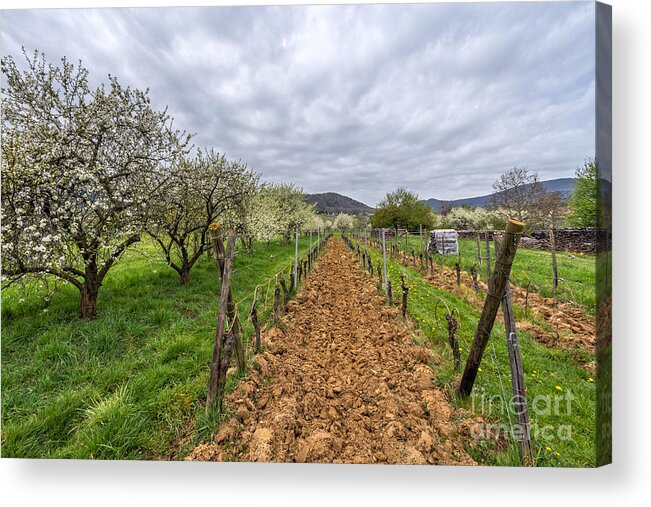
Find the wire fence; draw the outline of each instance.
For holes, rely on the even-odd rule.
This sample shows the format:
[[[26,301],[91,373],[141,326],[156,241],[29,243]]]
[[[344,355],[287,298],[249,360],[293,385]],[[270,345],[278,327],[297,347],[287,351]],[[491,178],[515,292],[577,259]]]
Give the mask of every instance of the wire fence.
[[[525,294],[534,293],[551,300],[546,304],[566,303],[591,315],[595,312],[595,256],[578,253],[556,252],[557,264],[557,276],[554,275],[552,252],[544,250],[520,248],[510,276],[511,283],[524,290]],[[384,230],[387,251],[392,255],[400,257],[416,266],[433,264],[452,270],[459,270],[482,282],[486,283],[496,257],[493,232],[476,231],[476,238],[460,237],[458,255],[440,255],[430,245],[430,232],[424,229],[417,230],[397,229],[357,229],[351,232],[351,237],[365,245],[372,241],[379,243]]]
[[[299,251],[299,235],[295,239],[295,258],[261,283],[258,283],[252,292],[235,301],[236,315],[244,328],[243,337],[244,344],[248,357],[254,352],[255,342],[250,339],[253,335],[256,326],[264,327],[274,322],[274,307],[278,313],[277,317],[284,313],[285,305],[275,301],[276,287],[280,288],[284,284],[288,291],[281,294],[283,303],[293,297],[311,269],[313,264],[332,235],[328,232],[314,231],[313,235],[310,231],[303,237],[311,237],[309,247],[304,251]],[[252,322],[252,314],[255,304],[256,322]],[[237,276],[237,269],[234,273],[235,280]]]

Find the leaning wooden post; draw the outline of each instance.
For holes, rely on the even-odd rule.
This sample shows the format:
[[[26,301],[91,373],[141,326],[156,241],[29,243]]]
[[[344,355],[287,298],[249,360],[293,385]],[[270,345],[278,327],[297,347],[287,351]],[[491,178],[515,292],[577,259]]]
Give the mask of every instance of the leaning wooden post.
[[[513,401],[517,425],[517,432],[515,436],[518,441],[521,461],[525,465],[534,465],[534,456],[530,433],[524,374],[516,328],[516,324],[510,289],[510,283],[507,281],[502,301],[502,306],[509,356]],[[499,256],[500,242],[494,237],[496,256]]]
[[[506,228],[502,245],[499,256],[495,263],[495,268],[489,281],[489,287],[475,335],[468,357],[458,391],[461,396],[467,396],[471,393],[486,345],[487,345],[506,286],[522,232],[524,228],[524,223],[514,220],[510,220]]]
[[[232,260],[235,241],[235,231],[229,231],[228,235],[226,251],[223,260],[224,266],[219,307],[212,359],[210,369],[210,376],[208,392],[206,404],[206,413],[215,403],[218,411],[221,407],[221,403],[223,396],[223,392],[219,393],[220,376],[226,374],[222,369],[222,355],[226,351],[223,343],[228,311],[228,303],[230,291],[230,286],[232,270]]]
[[[241,327],[237,313],[237,308],[233,297],[231,288],[229,286],[228,299],[228,317],[231,324],[231,331],[233,335],[235,353],[239,371],[243,373],[246,369],[246,356],[241,337]],[[225,260],[225,254],[223,241],[220,233],[221,227],[216,223],[212,223],[209,227],[215,257],[219,273],[223,283],[224,276],[223,276]],[[235,232],[229,229],[228,238],[232,234],[235,239]]]

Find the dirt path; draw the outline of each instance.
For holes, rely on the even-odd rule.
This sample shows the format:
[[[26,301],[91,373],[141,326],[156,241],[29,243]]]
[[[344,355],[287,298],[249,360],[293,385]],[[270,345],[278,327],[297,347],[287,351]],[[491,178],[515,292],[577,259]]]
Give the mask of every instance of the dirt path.
[[[376,293],[374,283],[362,273],[340,239],[332,239],[281,323],[280,329],[269,330],[263,338],[265,352],[254,358],[257,367],[226,401],[235,414],[221,429],[214,442],[199,445],[188,458],[192,460],[215,460],[354,463],[453,464],[476,464],[464,451],[463,440],[453,422],[457,415],[442,391],[434,386],[433,373],[427,363],[434,360],[429,349],[413,344],[412,334],[394,309],[387,307]]]

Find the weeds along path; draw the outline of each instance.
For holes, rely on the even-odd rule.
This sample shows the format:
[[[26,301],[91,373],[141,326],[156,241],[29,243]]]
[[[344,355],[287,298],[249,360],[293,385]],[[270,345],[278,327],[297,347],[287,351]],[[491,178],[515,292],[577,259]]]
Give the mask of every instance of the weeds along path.
[[[341,239],[332,239],[278,328],[269,330],[263,337],[264,352],[256,357],[248,379],[241,382],[227,400],[227,406],[235,415],[222,426],[213,442],[200,444],[187,459],[194,460],[220,460],[298,462],[438,464],[476,464],[464,451],[462,437],[454,426],[455,412],[442,391],[434,386],[434,376],[428,363],[434,359],[429,349],[414,344],[412,334],[393,308],[388,308],[377,294],[373,282],[361,272]]]

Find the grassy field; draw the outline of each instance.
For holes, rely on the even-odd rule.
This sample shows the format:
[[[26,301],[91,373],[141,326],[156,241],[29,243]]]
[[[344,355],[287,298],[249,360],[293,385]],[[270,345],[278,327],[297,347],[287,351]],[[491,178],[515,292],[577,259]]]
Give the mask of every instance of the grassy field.
[[[595,268],[596,260],[595,255],[558,252],[557,257],[558,270],[560,281],[557,296],[560,301],[576,303],[590,314],[594,314],[595,308]],[[553,278],[551,253],[541,250],[520,248],[518,252],[512,269],[511,280],[522,288],[530,284],[530,290],[546,297],[553,297]],[[473,265],[477,266],[478,274],[483,281],[487,276],[485,263],[482,268],[478,265],[476,240],[469,238],[459,238],[459,245],[462,270],[469,271]],[[405,242],[410,255],[412,247],[418,253],[421,243],[419,237],[411,235],[407,240],[404,236],[398,239],[400,249],[404,252]],[[453,268],[460,257],[435,255],[435,260]],[[493,242],[491,240],[491,261],[494,262],[495,255]],[[485,244],[482,240],[481,247],[482,256],[486,257]],[[425,234],[422,243],[426,245]]]
[[[206,394],[220,286],[214,259],[204,257],[193,270],[191,284],[181,287],[179,275],[161,262],[152,262],[136,252],[130,252],[109,274],[100,293],[98,319],[84,322],[78,318],[79,294],[68,284],[45,302],[42,288],[26,293],[16,286],[2,291],[2,457],[134,459],[147,459],[165,455],[177,441],[185,425],[196,423],[195,433],[201,433],[204,421],[202,404]],[[236,302],[246,298],[260,285],[293,260],[295,245],[257,244],[252,255],[236,254],[233,287]],[[250,298],[238,307],[245,321],[251,303]],[[300,252],[307,252],[309,239],[301,238]],[[245,336],[251,336],[251,324],[245,324]]]
[[[538,465],[572,467],[595,466],[595,384],[591,374],[579,367],[568,352],[545,347],[535,342],[525,332],[520,332],[519,337],[525,375],[531,422]],[[496,323],[474,387],[474,395],[465,399],[457,398],[455,392],[461,374],[454,371],[451,351],[448,345],[444,301],[459,319],[458,337],[460,342],[463,368],[479,317],[480,311],[464,300],[427,283],[416,271],[389,260],[388,269],[395,294],[399,294],[400,274],[404,274],[409,287],[408,310],[419,329],[420,339],[429,341],[444,359],[436,369],[440,385],[446,388],[458,407],[466,408],[494,423],[508,425],[514,414],[506,411],[511,408],[510,372],[504,327]],[[481,464],[518,466],[519,462],[517,447],[511,445],[497,453],[489,441],[483,441],[469,449],[469,453]],[[379,260],[379,252],[372,251],[374,265]]]
[[[16,287],[2,292],[2,456],[69,458],[140,459],[182,456],[198,440],[206,440],[215,427],[203,411],[214,332],[219,283],[213,259],[204,258],[195,268],[190,286],[181,287],[178,275],[161,262],[153,262],[133,251],[109,274],[99,300],[100,316],[89,323],[78,318],[78,293],[71,286],[64,287],[46,302],[40,289],[28,294]],[[569,390],[574,397],[569,412],[565,401],[549,412],[532,410],[531,419],[534,429],[551,431],[552,439],[535,438],[539,466],[593,466],[595,386],[589,374],[576,365],[569,353],[541,347],[523,333],[520,339],[530,403],[535,398],[554,401],[563,399]],[[458,372],[453,371],[441,299],[460,314],[459,336],[464,360],[479,316],[478,310],[462,299],[429,285],[414,271],[390,261],[390,276],[395,287],[399,286],[399,273],[405,273],[410,287],[409,311],[419,328],[418,339],[429,340],[444,359],[436,371],[439,384],[446,387],[453,398]],[[481,400],[491,400],[490,415],[483,411],[488,421],[501,424],[508,421],[509,372],[504,330],[496,327],[477,380],[474,399],[455,399],[456,405],[482,413]],[[239,252],[235,262],[234,289],[236,301],[241,301],[240,314],[247,315],[253,289],[293,260],[293,246],[274,243],[257,245],[252,256]],[[518,465],[517,450],[512,446],[498,452],[486,440],[468,450],[482,464]],[[560,427],[571,427],[571,439],[557,436]],[[186,449],[175,447],[187,432],[195,437],[185,441]],[[305,253],[309,239],[303,238],[299,247]],[[245,325],[245,336],[251,335],[250,324]],[[230,377],[231,387],[238,377]]]

